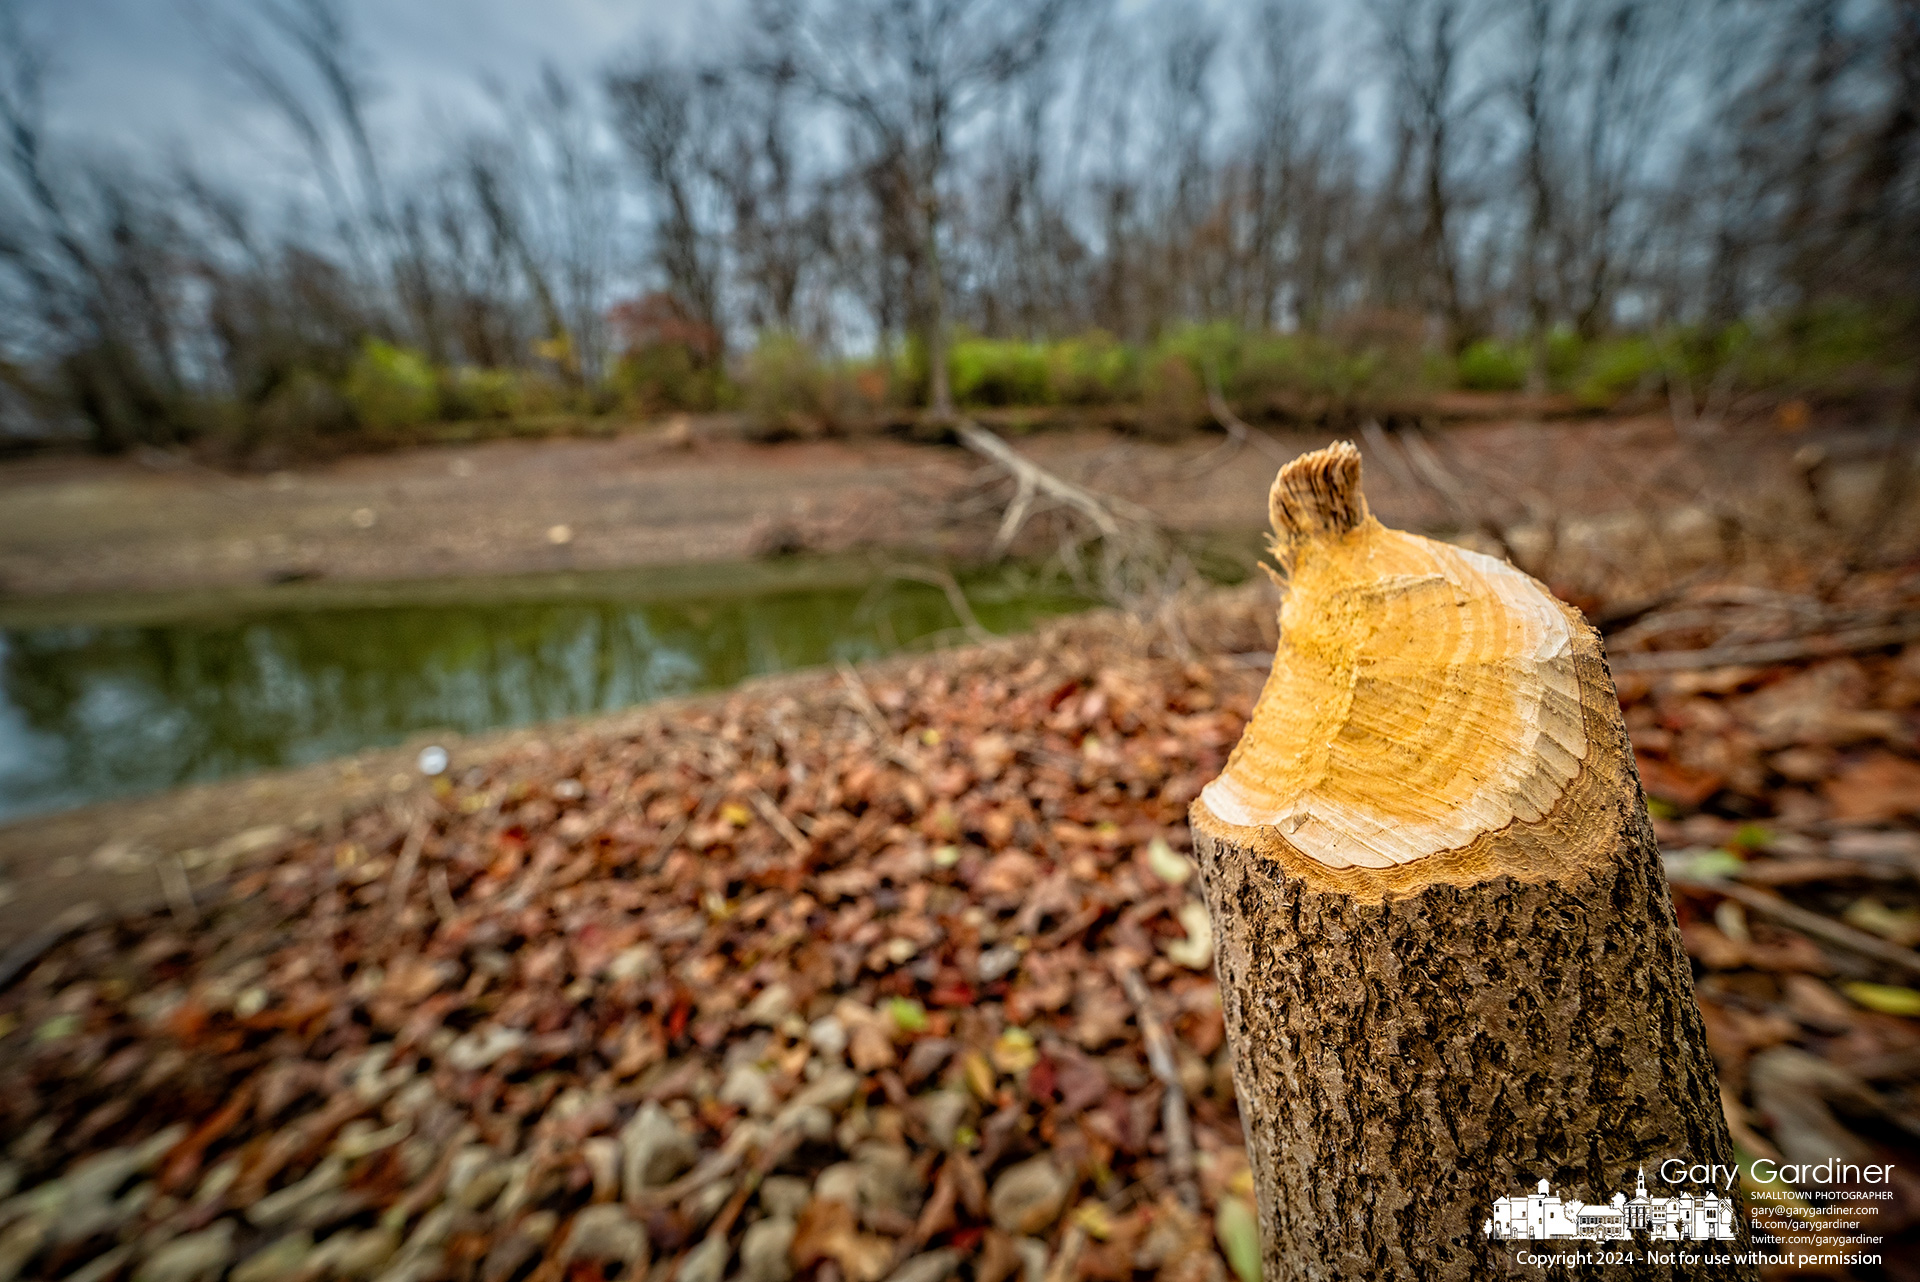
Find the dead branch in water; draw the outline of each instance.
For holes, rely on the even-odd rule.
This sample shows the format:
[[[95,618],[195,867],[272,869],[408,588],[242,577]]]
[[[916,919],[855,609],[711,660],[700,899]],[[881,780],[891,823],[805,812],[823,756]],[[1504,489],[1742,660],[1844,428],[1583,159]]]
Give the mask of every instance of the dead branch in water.
[[[978,644],[997,639],[997,635],[982,624],[958,582],[951,573],[943,569],[914,565],[895,565],[888,568],[889,575],[927,584],[941,590],[970,639]]]
[[[1022,457],[999,437],[967,419],[955,423],[955,431],[965,446],[993,461],[1014,477],[1018,488],[995,539],[994,555],[1003,555],[1033,511],[1035,495],[1044,495],[1079,513],[1104,536],[1117,537],[1121,532],[1121,518],[1152,521],[1151,514],[1136,506],[1111,497],[1104,499]]]
[[[1188,648],[1171,609],[1179,594],[1193,582],[1196,571],[1159,518],[1146,508],[1117,496],[1100,494],[1064,478],[1020,455],[999,436],[964,418],[953,425],[962,444],[996,464],[1014,480],[1016,487],[993,543],[994,556],[1003,556],[1028,521],[1046,510],[1060,511],[1069,519],[1059,546],[1059,562],[1080,589],[1161,627],[1180,651]],[[1088,574],[1085,551],[1097,542],[1098,553],[1092,576]]]

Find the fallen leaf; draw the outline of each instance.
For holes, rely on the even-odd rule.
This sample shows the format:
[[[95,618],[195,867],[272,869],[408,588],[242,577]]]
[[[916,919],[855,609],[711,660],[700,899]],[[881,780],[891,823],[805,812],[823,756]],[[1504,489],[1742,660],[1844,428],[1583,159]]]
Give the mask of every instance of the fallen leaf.
[[[851,1282],[878,1282],[891,1267],[893,1246],[887,1239],[858,1232],[855,1209],[839,1199],[815,1198],[802,1210],[797,1222],[790,1252],[794,1265],[803,1270],[825,1259],[837,1263]]]
[[[1163,881],[1172,886],[1184,886],[1191,878],[1194,871],[1191,862],[1173,850],[1163,837],[1154,836],[1147,847],[1147,857],[1150,870]]]
[[[1911,988],[1856,981],[1841,983],[1841,989],[1849,999],[1864,1008],[1886,1014],[1910,1017],[1920,1017],[1920,991]]]
[[[993,1046],[991,1054],[992,1065],[1002,1073],[1017,1074],[1031,1068],[1039,1058],[1033,1036],[1022,1028],[1014,1027],[1003,1032]]]
[[[1190,969],[1203,970],[1210,968],[1213,960],[1213,936],[1209,912],[1204,904],[1196,900],[1189,900],[1181,906],[1176,916],[1187,935],[1184,940],[1169,942],[1163,946],[1163,951],[1169,960]]]
[[[1220,1200],[1216,1211],[1215,1229],[1222,1251],[1240,1282],[1261,1282],[1262,1264],[1257,1220],[1251,1205],[1238,1197],[1229,1196]]]
[[[1831,806],[1835,821],[1867,823],[1884,822],[1906,815],[1920,814],[1920,763],[1883,751],[1876,751],[1860,761],[1843,766],[1836,775],[1822,786],[1822,793]]]

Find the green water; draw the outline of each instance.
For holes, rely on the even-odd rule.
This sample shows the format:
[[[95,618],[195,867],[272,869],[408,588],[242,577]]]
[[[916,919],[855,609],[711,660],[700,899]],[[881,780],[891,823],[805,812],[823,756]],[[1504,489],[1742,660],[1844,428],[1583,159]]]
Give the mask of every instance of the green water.
[[[870,566],[825,565],[733,575],[722,591],[711,588],[717,572],[555,577],[349,590],[316,585],[168,603],[148,600],[96,603],[66,619],[16,610],[0,620],[0,818],[329,758],[437,729],[469,733],[627,707],[670,695],[725,687],[748,677],[960,640],[955,613],[937,588],[885,576]],[[983,626],[1007,633],[1088,604],[1049,580],[1012,568],[961,577]]]

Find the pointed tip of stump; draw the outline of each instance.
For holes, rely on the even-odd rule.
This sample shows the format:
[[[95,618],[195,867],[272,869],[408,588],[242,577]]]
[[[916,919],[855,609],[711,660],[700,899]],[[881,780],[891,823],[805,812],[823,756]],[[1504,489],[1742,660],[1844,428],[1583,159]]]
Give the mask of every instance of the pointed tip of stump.
[[[1291,560],[1291,550],[1306,540],[1341,536],[1371,519],[1360,485],[1361,459],[1358,449],[1349,441],[1338,441],[1324,448],[1300,456],[1281,468],[1270,490],[1270,518],[1275,534],[1275,549],[1284,563]]]

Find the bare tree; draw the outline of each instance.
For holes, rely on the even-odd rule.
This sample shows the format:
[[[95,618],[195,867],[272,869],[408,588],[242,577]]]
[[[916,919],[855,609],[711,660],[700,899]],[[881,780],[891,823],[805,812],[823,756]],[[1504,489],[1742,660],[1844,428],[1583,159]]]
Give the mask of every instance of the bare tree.
[[[842,111],[867,138],[871,152],[898,166],[924,248],[924,300],[921,327],[929,361],[931,406],[936,416],[951,416],[952,398],[947,365],[947,285],[942,268],[945,186],[951,171],[957,134],[1011,81],[1047,57],[1060,25],[1087,0],[758,0],[754,20],[765,31],[790,44],[797,74],[818,97]]]
[[[71,168],[78,181],[63,183],[51,168],[60,161],[47,151],[45,123],[46,48],[25,29],[17,1],[0,5],[0,128],[6,146],[0,172],[0,269],[41,328],[28,347],[56,372],[54,382],[87,424],[95,447],[111,452],[139,442],[170,442],[186,432],[177,395],[178,369],[160,284],[153,273],[165,256],[160,244],[172,235],[164,215],[102,174]],[[44,400],[51,390],[8,361],[7,383],[33,400]]]
[[[1485,87],[1468,84],[1469,49],[1485,26],[1486,6],[1476,0],[1367,0],[1376,28],[1377,46],[1391,78],[1399,156],[1395,171],[1410,185],[1418,215],[1418,252],[1432,302],[1443,316],[1456,347],[1474,337],[1482,322],[1467,294],[1460,244],[1458,169],[1465,132],[1486,101]]]
[[[606,84],[620,138],[639,167],[656,207],[653,229],[654,256],[672,292],[699,322],[724,335],[721,299],[720,239],[708,198],[707,180],[720,149],[712,107],[726,87],[724,70],[676,65],[656,56],[633,69],[610,76]]]
[[[46,129],[44,53],[23,28],[21,0],[0,0],[0,376],[7,415],[87,430],[101,448],[228,436],[245,444],[283,431],[262,423],[341,423],[343,391],[371,336],[417,349],[447,390],[468,386],[460,366],[560,368],[583,404],[606,400],[609,310],[640,269],[668,327],[695,334],[700,404],[720,386],[727,351],[780,332],[824,348],[872,343],[874,364],[892,375],[901,338],[925,365],[932,409],[951,412],[950,333],[1041,339],[1098,330],[1137,345],[1199,320],[1263,331],[1305,328],[1361,350],[1416,347],[1433,321],[1457,348],[1485,334],[1531,341],[1531,385],[1545,385],[1550,335],[1563,329],[1590,341],[1624,326],[1763,321],[1790,338],[1836,310],[1877,335],[1920,339],[1920,0],[1365,0],[1362,35],[1375,55],[1357,80],[1323,48],[1313,5],[1283,0],[1228,14],[1184,0],[1118,7],[1094,0],[762,0],[699,61],[652,56],[607,72],[596,95],[549,68],[530,92],[496,90],[499,117],[404,166],[376,128],[375,64],[348,22],[345,0],[183,0],[209,45],[297,148],[297,195],[226,188],[186,166],[98,158]],[[1355,136],[1369,94],[1387,106],[1374,144]]]

